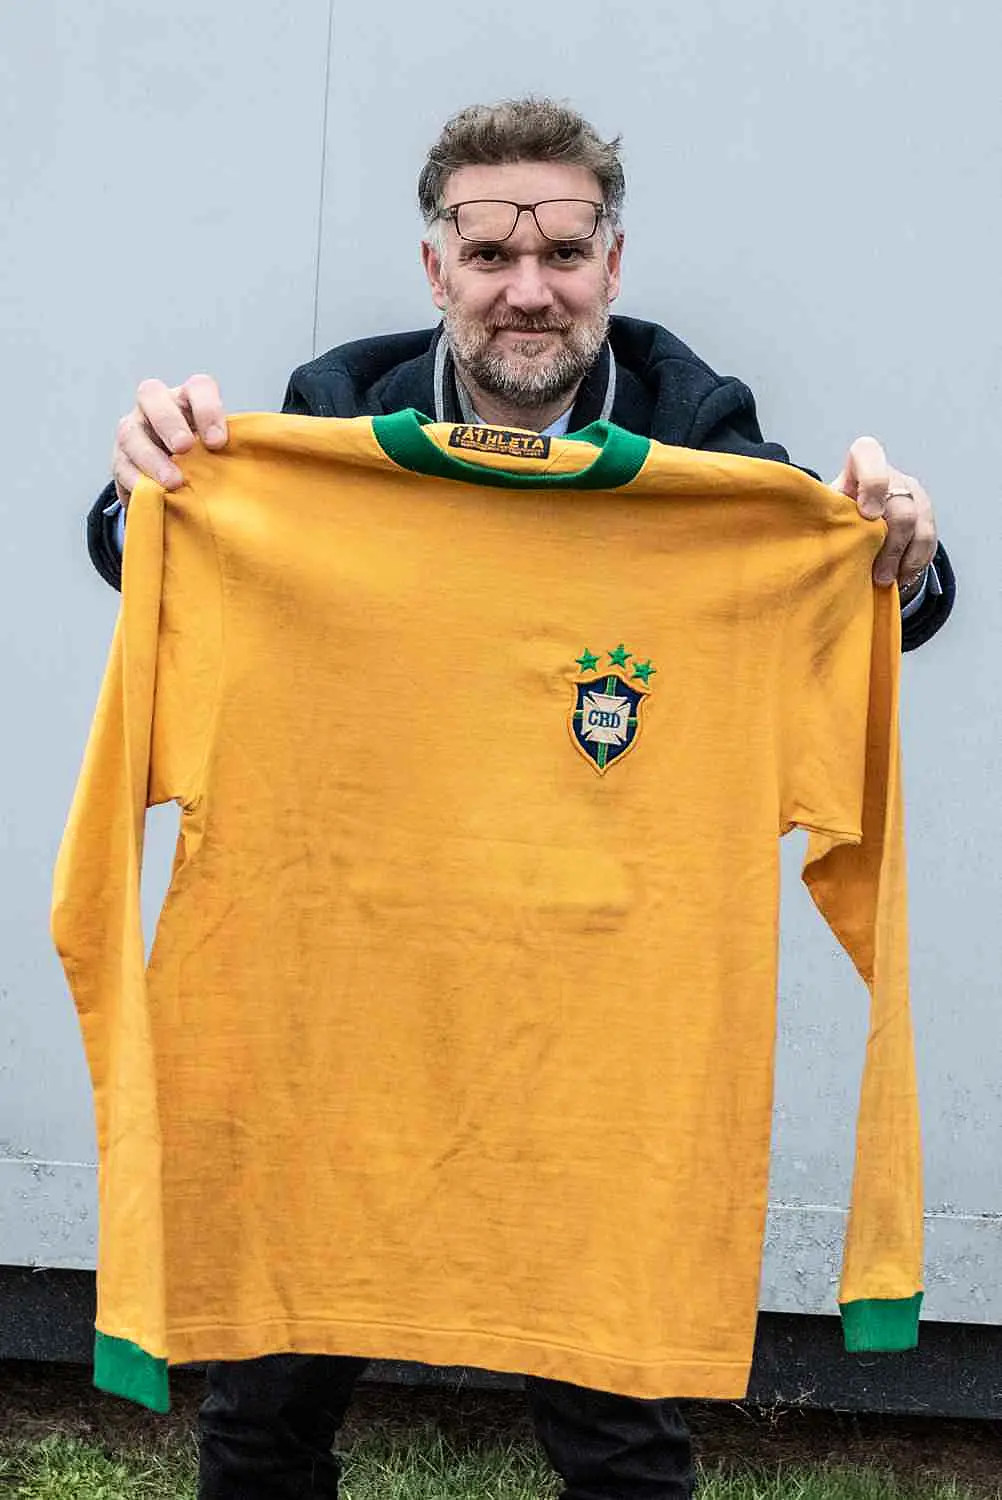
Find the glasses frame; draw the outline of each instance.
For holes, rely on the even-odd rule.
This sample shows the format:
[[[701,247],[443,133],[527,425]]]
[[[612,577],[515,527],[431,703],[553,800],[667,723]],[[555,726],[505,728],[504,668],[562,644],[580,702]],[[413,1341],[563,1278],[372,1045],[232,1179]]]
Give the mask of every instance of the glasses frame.
[[[515,233],[522,213],[529,211],[540,235],[552,244],[577,243],[594,238],[601,220],[608,214],[604,203],[597,203],[592,200],[561,197],[537,201],[533,203],[517,203],[511,200],[485,199],[467,200],[440,210],[435,217],[451,221],[459,238],[466,243],[491,244],[502,244]],[[540,225],[536,212],[538,207],[555,202],[586,204],[594,210],[595,218],[592,230],[586,235],[554,240],[545,234]],[[458,214],[461,209],[469,205],[483,203],[498,204],[514,208],[516,212],[511,230],[504,237],[485,240],[463,236],[458,229]]]

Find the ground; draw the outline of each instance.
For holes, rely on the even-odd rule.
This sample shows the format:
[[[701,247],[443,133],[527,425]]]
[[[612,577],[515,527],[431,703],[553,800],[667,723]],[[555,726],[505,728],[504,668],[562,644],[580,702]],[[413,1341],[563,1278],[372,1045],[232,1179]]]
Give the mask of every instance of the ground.
[[[893,1472],[900,1480],[954,1480],[985,1496],[1002,1497],[1002,1423],[835,1413],[785,1407],[764,1409],[733,1403],[685,1403],[686,1415],[696,1435],[698,1455],[705,1466],[781,1468],[830,1462],[868,1465]],[[56,1434],[87,1439],[115,1451],[160,1444],[167,1435],[181,1439],[192,1430],[204,1382],[198,1373],[172,1373],[173,1412],[164,1418],[92,1390],[89,1371],[77,1366],[0,1362],[0,1438],[34,1439]],[[337,1447],[344,1450],[356,1437],[375,1431],[403,1439],[410,1430],[434,1425],[458,1448],[494,1437],[534,1439],[522,1393],[450,1387],[412,1387],[360,1384]]]

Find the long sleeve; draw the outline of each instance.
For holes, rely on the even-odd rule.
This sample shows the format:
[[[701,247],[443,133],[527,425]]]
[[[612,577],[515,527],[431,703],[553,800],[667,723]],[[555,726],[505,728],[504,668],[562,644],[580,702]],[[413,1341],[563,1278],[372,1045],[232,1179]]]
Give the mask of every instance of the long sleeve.
[[[86,544],[91,561],[103,580],[118,591],[122,588],[122,549],[119,545],[117,515],[112,508],[117,498],[114,483],[110,481],[100,492],[88,511],[86,521]]]
[[[953,609],[956,597],[956,582],[952,564],[941,542],[931,564],[935,577],[935,586],[927,588],[925,596],[917,608],[902,617],[902,650],[906,652],[916,649],[934,636],[946,623]]]
[[[161,1141],[154,1039],[148,1002],[140,891],[146,808],[175,799],[184,808],[176,871],[198,848],[204,811],[201,784],[207,734],[216,690],[221,648],[221,593],[214,542],[203,502],[187,487],[175,498],[144,479],[133,496],[125,551],[122,601],[100,695],[55,871],[51,929],[78,1012],[94,1093],[98,1151],[99,1229],[95,1385],[163,1411],[168,1404],[161,1176]]]
[[[832,649],[832,661],[843,659],[823,688],[831,696],[829,710],[845,727],[850,743],[839,746],[831,767],[829,785],[842,809],[832,821],[847,825],[836,831],[817,826],[810,833],[803,877],[820,912],[852,960],[870,992],[870,1021],[857,1126],[856,1159],[839,1297],[846,1347],[851,1351],[908,1349],[916,1344],[922,1292],[922,1176],[918,1098],[909,1000],[906,872],[899,733],[900,610],[893,590],[867,589],[873,600],[868,673],[863,677],[859,635]],[[858,746],[859,707],[865,691],[865,739]]]
[[[154,706],[161,587],[163,514],[159,491],[151,491],[133,511],[127,549],[131,566],[90,736],[55,871],[51,930],[76,1004],[93,1084],[98,1143],[99,1231],[99,1291],[95,1353],[95,1384],[166,1411],[166,1364],[155,1387],[149,1385],[150,1362],[139,1355],[142,1348],[165,1360],[163,1245],[160,1211],[160,1138],[148,1012],[145,1002],[145,960],[140,908],[140,883]],[[114,1289],[114,1308],[106,1308],[103,1290]]]

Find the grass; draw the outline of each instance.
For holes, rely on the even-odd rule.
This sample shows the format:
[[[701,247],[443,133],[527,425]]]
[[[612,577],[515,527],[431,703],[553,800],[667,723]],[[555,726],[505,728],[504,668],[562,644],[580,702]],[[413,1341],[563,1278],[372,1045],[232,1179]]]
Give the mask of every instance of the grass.
[[[427,1428],[404,1439],[380,1433],[360,1436],[342,1446],[345,1466],[341,1489],[344,1500],[556,1500],[561,1484],[537,1451],[523,1442],[494,1441],[457,1447],[441,1433]],[[195,1500],[196,1459],[193,1439],[123,1453],[80,1438],[51,1436],[33,1442],[9,1440],[0,1445],[0,1495],[26,1500]],[[702,1500],[970,1500],[985,1494],[952,1481],[907,1481],[877,1467],[822,1464],[729,1472],[718,1470],[703,1471],[699,1494]]]
[[[149,1454],[122,1455],[109,1453],[98,1446],[73,1438],[50,1437],[34,1443],[6,1443],[0,1451],[0,1495],[26,1500],[195,1500],[195,1462],[176,1455],[161,1457]]]
[[[935,1417],[840,1413],[787,1406],[760,1408],[738,1403],[685,1403],[684,1410],[703,1464],[698,1500],[1002,1500],[1002,1421],[962,1421]],[[195,1500],[197,1460],[195,1430],[205,1379],[199,1371],[178,1371],[172,1381],[172,1411],[162,1417],[93,1390],[89,1367],[0,1360],[0,1500]],[[342,1500],[557,1500],[561,1486],[536,1439],[523,1391],[481,1390],[460,1379],[455,1385],[410,1385],[362,1382],[356,1390],[337,1444],[344,1461]]]

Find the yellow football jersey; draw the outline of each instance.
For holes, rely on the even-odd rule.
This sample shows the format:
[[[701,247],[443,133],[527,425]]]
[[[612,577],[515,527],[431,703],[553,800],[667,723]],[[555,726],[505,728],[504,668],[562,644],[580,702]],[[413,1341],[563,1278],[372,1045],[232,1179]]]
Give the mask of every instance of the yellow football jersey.
[[[347,420],[249,414],[232,418],[228,448],[180,458],[186,484],[173,494],[141,482],[130,505],[121,614],[55,877],[53,930],[79,1013],[95,1094],[99,1146],[98,1385],[164,1409],[168,1364],[293,1352],[353,1355],[530,1373],[640,1397],[742,1397],[753,1350],[767,1195],[776,1010],[780,835],[797,825],[810,831],[804,879],[869,989],[871,1014],[840,1304],[850,1349],[903,1349],[915,1343],[921,1291],[921,1171],[908,989],[905,872],[898,732],[899,613],[895,591],[874,589],[870,571],[886,527],[862,520],[853,501],[784,464],[668,447],[600,423],[571,438],[430,423],[412,411]],[[176,863],[147,969],[138,903],[145,807],[174,799],[182,810]]]

